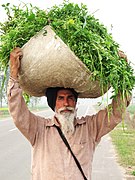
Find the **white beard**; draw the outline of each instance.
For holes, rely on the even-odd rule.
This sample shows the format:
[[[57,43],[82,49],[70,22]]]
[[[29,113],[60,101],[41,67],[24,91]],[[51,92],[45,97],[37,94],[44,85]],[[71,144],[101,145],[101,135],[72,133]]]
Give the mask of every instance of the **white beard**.
[[[59,112],[56,112],[56,116],[61,125],[61,129],[63,133],[67,138],[71,136],[74,132],[75,128],[74,127],[74,121],[76,114],[76,112],[74,108],[70,107],[65,107],[67,108],[61,108],[57,111]],[[67,109],[72,111],[67,112],[63,112],[61,111],[65,110]]]

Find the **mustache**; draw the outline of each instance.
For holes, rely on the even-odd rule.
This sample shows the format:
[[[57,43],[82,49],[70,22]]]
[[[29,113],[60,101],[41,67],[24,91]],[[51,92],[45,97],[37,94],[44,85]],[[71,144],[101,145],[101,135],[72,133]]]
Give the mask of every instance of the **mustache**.
[[[58,112],[60,113],[66,110],[71,111],[73,113],[75,110],[75,108],[71,107],[63,107],[59,109]]]

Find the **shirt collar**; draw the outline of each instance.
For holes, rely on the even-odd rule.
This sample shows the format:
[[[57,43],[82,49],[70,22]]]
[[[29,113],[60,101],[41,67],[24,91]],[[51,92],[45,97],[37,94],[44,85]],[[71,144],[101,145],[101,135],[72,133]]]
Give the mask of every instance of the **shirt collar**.
[[[50,126],[50,127],[54,125],[59,126],[60,126],[60,125],[57,120],[55,116],[51,119],[48,119],[46,125],[46,126]],[[76,117],[74,123],[75,127],[77,124],[81,124],[86,123],[86,121],[84,117],[79,118],[78,116],[77,119]]]
[[[51,127],[52,126],[57,125],[55,126],[59,126],[59,124],[56,119],[55,116],[52,118],[47,120],[46,125],[47,126]]]
[[[79,118],[78,116],[75,120],[74,125],[75,123],[75,127],[77,124],[82,124],[86,123],[86,121],[84,117]]]

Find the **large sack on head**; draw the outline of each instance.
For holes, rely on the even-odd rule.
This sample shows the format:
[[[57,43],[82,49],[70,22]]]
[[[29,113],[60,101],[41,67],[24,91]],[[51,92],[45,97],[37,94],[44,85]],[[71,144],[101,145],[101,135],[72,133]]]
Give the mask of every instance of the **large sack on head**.
[[[27,42],[23,48],[23,57],[21,62],[21,66],[19,78],[20,84],[22,88],[27,94],[38,97],[45,95],[46,88],[51,87],[58,87],[73,88],[79,93],[79,97],[84,98],[93,98],[98,97],[102,95],[99,82],[91,80],[91,74],[87,67],[83,64],[81,60],[77,58],[67,45],[54,33],[50,26],[46,26],[43,30],[38,33]]]

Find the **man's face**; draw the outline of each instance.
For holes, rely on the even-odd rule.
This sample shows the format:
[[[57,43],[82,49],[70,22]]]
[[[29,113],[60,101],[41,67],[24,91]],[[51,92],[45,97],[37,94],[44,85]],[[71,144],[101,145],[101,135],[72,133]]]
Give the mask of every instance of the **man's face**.
[[[73,94],[70,90],[62,89],[64,90],[59,90],[57,94],[56,103],[55,109],[57,113],[59,109],[62,108],[70,107],[75,108],[76,104],[76,102],[75,98]],[[63,112],[68,112],[71,110],[65,109],[67,110],[63,110]]]
[[[74,119],[76,115],[76,109],[75,111],[76,102],[75,98],[73,94],[70,90],[65,90],[66,89],[62,90],[59,90],[57,94],[56,103],[55,109],[56,115],[57,118],[60,123],[62,131],[66,137],[68,134],[68,136],[73,134],[74,132]]]

